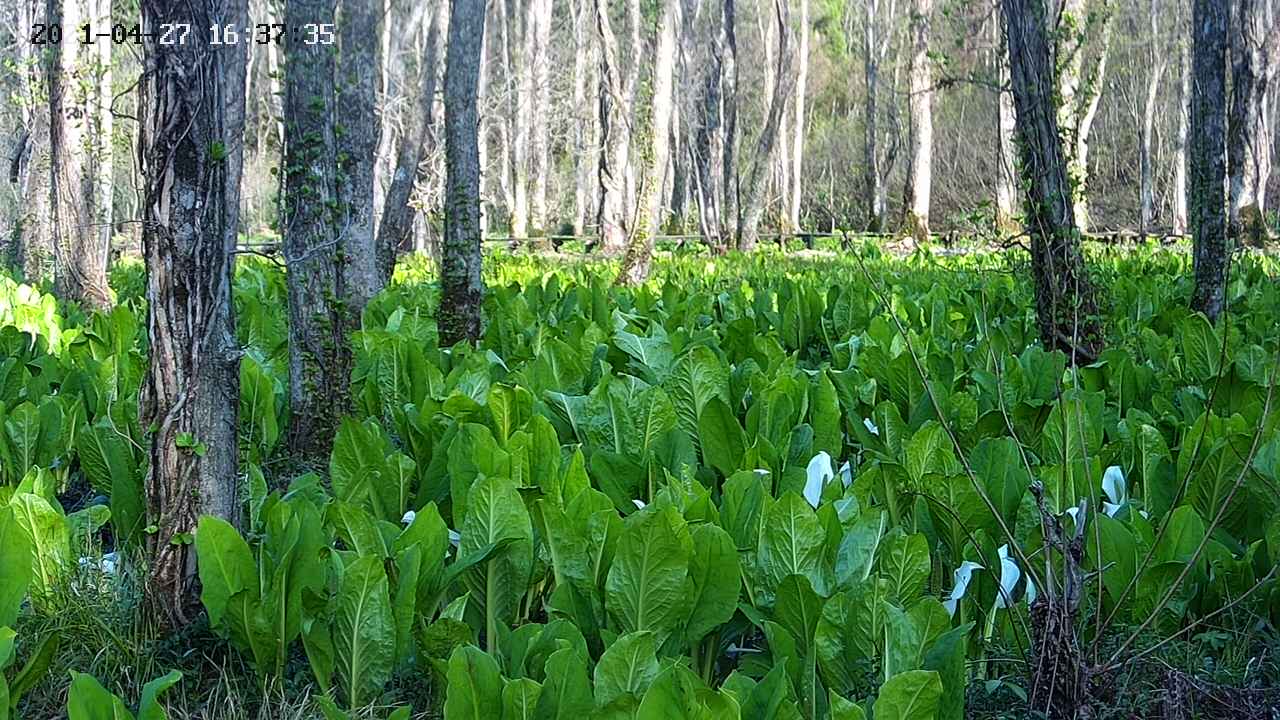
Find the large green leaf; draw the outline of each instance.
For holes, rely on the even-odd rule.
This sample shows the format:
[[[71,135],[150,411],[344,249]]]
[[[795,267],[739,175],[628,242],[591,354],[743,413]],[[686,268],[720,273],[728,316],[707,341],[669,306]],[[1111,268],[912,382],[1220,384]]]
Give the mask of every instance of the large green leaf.
[[[731,619],[736,609],[741,585],[741,573],[737,551],[729,534],[716,525],[698,524],[690,532],[693,550],[689,565],[691,611],[685,626],[686,641],[692,644]]]
[[[12,626],[15,622],[31,581],[33,568],[32,545],[28,535],[18,524],[12,508],[0,506],[0,559],[0,627]]]
[[[608,705],[622,695],[631,694],[638,702],[660,671],[657,659],[653,633],[646,631],[640,631],[621,636],[604,652],[594,670],[596,702],[602,706]]]
[[[896,674],[880,687],[880,691],[873,708],[873,716],[878,720],[931,720],[937,717],[938,707],[942,693],[942,684],[937,672],[920,670],[914,670]]]
[[[794,574],[804,575],[815,589],[821,590],[826,587],[820,571],[826,534],[813,510],[805,500],[793,492],[787,492],[765,511],[762,526],[759,553],[759,561],[769,588],[776,589],[787,576]]]
[[[231,598],[244,591],[256,602],[259,594],[259,583],[256,564],[249,546],[236,529],[224,520],[211,516],[202,516],[198,522],[195,541],[198,562],[197,566],[201,583],[201,599],[208,614],[210,625],[216,629],[220,626]]]
[[[502,717],[503,703],[503,683],[497,663],[491,656],[471,645],[465,645],[455,649],[449,657],[447,675],[447,689],[444,711],[444,720],[494,720]]]
[[[495,642],[499,626],[514,623],[520,603],[529,585],[533,564],[532,523],[523,501],[511,480],[499,477],[479,480],[470,493],[467,513],[462,527],[459,549],[461,558],[503,543],[503,547],[465,574],[467,587],[486,618],[486,632],[490,643]]]
[[[346,691],[350,706],[355,709],[379,694],[391,675],[396,647],[395,625],[390,604],[388,582],[381,558],[373,556],[361,556],[343,569],[336,603],[333,633],[338,675]]]
[[[687,616],[691,605],[689,571],[692,541],[683,521],[673,509],[638,513],[630,518],[619,540],[605,586],[605,606],[621,632],[651,631],[660,645],[675,631]]]
[[[740,467],[746,447],[746,436],[740,424],[730,408],[724,401],[717,397],[709,400],[703,407],[698,417],[698,430],[704,462],[718,470],[727,477]]]

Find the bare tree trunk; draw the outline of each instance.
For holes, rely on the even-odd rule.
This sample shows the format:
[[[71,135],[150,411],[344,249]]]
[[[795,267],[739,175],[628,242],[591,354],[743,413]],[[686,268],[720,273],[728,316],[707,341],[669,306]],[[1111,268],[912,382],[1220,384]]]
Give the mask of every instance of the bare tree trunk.
[[[913,47],[910,76],[910,91],[909,100],[912,156],[908,179],[910,189],[904,231],[920,243],[929,239],[929,217],[932,182],[933,129],[932,110],[933,89],[929,53],[932,0],[916,0],[911,20]]]
[[[876,17],[880,0],[866,0],[863,36],[865,93],[864,108],[864,179],[868,205],[868,231],[879,232],[884,228],[885,213],[883,183],[879,161],[878,142],[879,60],[876,35]]]
[[[105,309],[112,305],[107,280],[108,248],[101,246],[100,235],[95,229],[91,201],[95,188],[91,167],[87,167],[85,154],[86,132],[84,117],[89,110],[85,96],[87,87],[97,87],[86,71],[87,60],[81,57],[80,42],[69,36],[64,42],[48,46],[48,83],[50,118],[50,203],[55,255],[55,275],[58,292],[65,298],[81,302],[91,309]],[[74,34],[85,20],[80,11],[79,0],[48,0],[46,12],[49,24],[64,27]]]
[[[994,24],[998,40],[996,53],[997,75],[1000,88],[997,94],[997,129],[996,221],[999,232],[1010,233],[1017,231],[1017,153],[1015,137],[1015,113],[1013,93],[1009,88],[1011,82],[1007,44],[998,19]]]
[[[511,234],[514,238],[527,238],[529,234],[529,140],[533,118],[528,110],[534,101],[534,84],[530,61],[533,20],[530,16],[536,0],[507,0],[513,11],[506,21],[509,29],[514,21],[517,28],[516,37],[512,38],[508,54],[515,52],[513,48],[521,48],[515,60],[508,65],[510,73],[514,76],[515,92],[511,110],[513,118],[511,145],[512,179]]]
[[[523,109],[531,118],[529,158],[530,162],[530,230],[533,235],[544,238],[536,244],[550,250],[550,242],[544,237],[549,232],[547,195],[549,167],[550,79],[549,73],[552,9],[552,0],[528,0],[530,7],[529,16],[533,24],[525,29],[529,36],[526,40],[528,73],[532,80],[531,106]]]
[[[149,523],[159,529],[148,536],[152,558],[145,589],[148,611],[170,628],[180,628],[199,610],[193,545],[180,539],[195,532],[198,516],[210,514],[239,524],[238,461],[239,346],[235,335],[231,287],[238,218],[245,118],[246,45],[211,47],[208,33],[192,31],[185,44],[162,44],[156,41],[164,24],[186,24],[194,29],[249,23],[245,0],[143,0],[142,9],[147,73],[142,77],[140,106],[144,115],[141,142],[146,182],[143,234],[147,268],[148,329],[150,360],[140,414],[143,425],[154,429],[145,484]]]
[[[113,43],[102,41],[81,49],[88,82],[84,122],[86,131],[85,164],[89,226],[87,230],[90,247],[101,258],[102,278],[105,287],[106,270],[110,260],[111,239],[113,235],[113,201],[114,175],[112,138],[114,125],[111,104],[113,98],[111,50]],[[87,21],[94,27],[107,27],[112,21],[111,0],[89,0]]]
[[[625,176],[627,171],[628,135],[627,127],[629,110],[618,66],[617,42],[611,27],[607,0],[594,0],[594,11],[600,48],[600,63],[598,99],[601,134],[599,169],[599,182],[601,190],[598,217],[601,238],[600,251],[608,255],[621,254],[626,248],[626,230],[624,226]]]
[[[800,228],[803,182],[803,164],[805,133],[805,109],[808,74],[810,26],[809,13],[809,0],[799,0],[800,16],[797,81],[794,104],[794,133],[792,142],[790,206],[788,212],[790,226],[796,231]]]
[[[1073,361],[1095,359],[1104,337],[1096,319],[1097,306],[1080,249],[1079,232],[1075,224],[1062,137],[1058,127],[1044,0],[1002,0],[1010,60],[1022,172],[1028,176],[1024,211],[1031,238],[1032,269],[1035,283],[1037,322],[1042,343],[1049,348],[1059,348],[1069,353]]]
[[[395,169],[391,177],[376,243],[380,276],[383,283],[389,282],[398,250],[411,246],[414,220],[418,212],[409,203],[413,193],[419,169],[432,142],[435,125],[434,112],[438,65],[444,28],[447,21],[448,4],[442,2],[431,10],[428,19],[425,46],[417,84],[419,89],[412,112],[407,115],[407,123],[398,151]]]
[[[737,122],[739,95],[737,62],[738,58],[736,32],[736,0],[722,0],[722,31],[724,35],[722,63],[722,96],[724,121],[723,148],[723,178],[721,182],[724,199],[722,205],[721,234],[727,247],[730,238],[735,240],[739,237],[741,220],[740,199],[740,179],[738,165],[738,133]]]
[[[1174,146],[1173,163],[1173,208],[1172,229],[1174,234],[1182,235],[1187,232],[1188,224],[1187,154],[1190,110],[1192,99],[1191,61],[1186,42],[1182,40],[1179,44],[1179,59],[1180,77],[1177,126]],[[1179,22],[1178,27],[1183,30],[1187,27],[1185,22]]]
[[[481,278],[480,189],[478,87],[484,35],[485,0],[452,0],[447,50],[444,89],[446,102],[445,125],[446,171],[445,228],[441,262],[441,294],[438,323],[441,346],[450,346],[462,340],[478,341],[482,332],[482,304],[484,291]]]
[[[1228,120],[1229,213],[1228,234],[1238,242],[1260,245],[1268,234],[1265,222],[1265,180],[1271,172],[1271,136],[1266,105],[1267,94],[1280,67],[1280,33],[1277,25],[1266,17],[1262,0],[1237,0],[1232,18],[1229,47],[1232,67],[1230,116]]]
[[[36,285],[52,278],[54,252],[50,213],[50,180],[52,172],[49,154],[50,133],[49,129],[50,113],[40,96],[41,81],[36,46],[21,41],[17,46],[20,87],[17,94],[21,111],[23,139],[11,159],[8,182],[16,185],[16,191],[21,201],[21,214],[17,219],[13,237],[12,260],[28,283]],[[23,0],[19,6],[19,27],[28,28],[45,21],[46,6],[44,0]]]
[[[286,129],[284,221],[283,247],[288,270],[286,276],[289,294],[290,408],[289,449],[302,456],[320,456],[328,453],[339,418],[347,411],[352,356],[345,332],[349,324],[340,298],[347,296],[339,263],[340,241],[335,229],[334,207],[337,202],[337,141],[335,137],[334,49],[331,45],[294,43],[286,49],[285,125]],[[285,21],[290,27],[334,22],[334,0],[286,0]]]
[[[374,197],[373,204],[375,228],[380,223],[384,210],[384,204],[394,170],[394,157],[396,153],[395,133],[391,130],[394,124],[388,120],[394,115],[392,104],[395,82],[402,73],[402,63],[394,62],[397,48],[393,38],[411,42],[418,28],[415,22],[412,33],[405,33],[405,28],[395,28],[396,15],[392,0],[376,0],[380,7],[379,39],[380,45],[380,85],[378,89],[378,115],[381,121],[382,129],[379,138],[374,165]],[[396,35],[397,31],[406,35]]]
[[[724,127],[722,123],[725,43],[725,34],[722,23],[720,30],[712,36],[708,45],[708,59],[704,69],[698,100],[701,109],[690,152],[696,196],[698,204],[700,231],[715,253],[723,253],[727,248],[728,242],[722,221],[725,215],[721,204],[726,194],[723,187],[725,150],[724,139]]]
[[[1191,306],[1215,321],[1224,308],[1228,256],[1225,202],[1226,158],[1224,154],[1227,122],[1226,95],[1226,80],[1228,9],[1216,0],[1193,0],[1192,31],[1193,92],[1190,115],[1190,219],[1194,243],[1193,258],[1195,285]]]
[[[743,201],[737,244],[739,249],[745,251],[753,250],[757,244],[759,223],[764,209],[764,193],[768,170],[772,164],[782,119],[789,97],[794,91],[796,80],[792,67],[791,33],[787,0],[774,0],[774,7],[779,28],[776,72],[772,95],[764,126],[761,130],[752,167]]]
[[[654,237],[658,230],[660,214],[658,204],[663,186],[662,172],[666,168],[670,147],[671,123],[673,112],[673,77],[677,28],[680,22],[679,0],[664,0],[662,13],[657,25],[649,119],[639,138],[642,145],[641,156],[645,162],[644,173],[641,178],[635,226],[616,281],[621,285],[637,285],[647,278],[652,260]]]
[[[643,55],[641,32],[643,17],[639,0],[623,0],[627,13],[627,26],[629,34],[629,62],[622,64],[625,68],[624,83],[625,111],[621,114],[625,121],[622,128],[623,132],[625,166],[624,197],[624,226],[631,232],[641,220],[635,214],[637,203],[637,187],[638,165],[643,161],[632,151],[635,142],[632,136],[633,117],[638,106],[639,80]]]
[[[1106,2],[1098,13],[1090,13],[1086,0],[1063,0],[1057,43],[1058,89],[1061,100],[1058,110],[1058,122],[1064,133],[1069,175],[1072,182],[1075,206],[1074,214],[1079,228],[1086,230],[1089,224],[1088,200],[1087,193],[1089,136],[1102,93],[1114,25],[1114,11]],[[1098,53],[1087,73],[1085,69],[1085,55],[1094,22],[1101,22],[1098,40]]]
[[[382,63],[380,43],[369,40],[381,36],[381,9],[373,5],[379,0],[342,0],[341,15],[337,24],[339,47],[336,71],[336,101],[342,115],[342,132],[335,134],[338,165],[337,202],[344,216],[339,224],[338,243],[341,253],[340,270],[348,333],[359,330],[361,315],[366,303],[384,287],[384,271],[380,266],[375,231],[374,195],[375,166],[381,131],[377,108]]]
[[[1140,180],[1140,235],[1145,236],[1153,223],[1155,214],[1153,157],[1152,146],[1159,84],[1165,68],[1165,55],[1156,44],[1159,34],[1157,0],[1151,0],[1149,4],[1149,23],[1152,47],[1149,58],[1151,63],[1147,84],[1143,110],[1143,121],[1140,133],[1139,156]]]
[[[574,133],[574,159],[575,179],[573,229],[575,235],[583,235],[587,217],[592,215],[591,173],[594,165],[590,154],[597,151],[598,143],[595,133],[594,113],[588,100],[588,90],[593,86],[596,46],[592,29],[592,0],[571,0],[575,49],[574,62],[573,106],[575,122]]]

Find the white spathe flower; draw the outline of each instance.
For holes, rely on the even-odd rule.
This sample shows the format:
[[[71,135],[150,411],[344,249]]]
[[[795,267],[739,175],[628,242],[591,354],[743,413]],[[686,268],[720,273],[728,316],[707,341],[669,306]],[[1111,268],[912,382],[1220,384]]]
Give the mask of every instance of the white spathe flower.
[[[1017,564],[1008,557],[1008,545],[1004,544],[998,550],[998,555],[1001,563],[1000,578],[1000,585],[1001,589],[996,598],[995,608],[1008,608],[1013,600],[1013,592],[1021,576],[1021,572]]]
[[[1113,465],[1107,468],[1103,477],[1101,487],[1104,494],[1109,498],[1110,502],[1104,501],[1102,505],[1104,513],[1113,518],[1127,501],[1127,489],[1125,477],[1121,468]]]
[[[869,418],[864,418],[863,423],[867,430],[873,435],[878,437],[880,433],[878,428],[874,422]]]
[[[954,585],[947,599],[942,604],[950,616],[954,616],[958,601],[965,596],[975,570],[985,569],[982,565],[969,561],[964,561],[953,573]]]
[[[405,512],[402,518],[402,523],[406,525],[411,525],[416,518],[416,512],[411,510]]]
[[[633,499],[633,502],[637,508],[642,510],[646,507],[646,503],[638,499]]]
[[[810,461],[806,469],[806,483],[802,494],[812,507],[817,508],[819,504],[823,488],[827,482],[833,480],[835,475],[830,455],[825,451],[819,451]]]
[[[110,576],[115,576],[118,564],[118,554],[114,552],[104,554],[99,558],[90,557],[86,556],[79,559],[79,566],[83,568],[91,567],[97,570],[100,574]]]
[[[448,530],[448,536],[450,544],[456,548],[460,543],[461,537],[460,533],[453,530]]]
[[[843,486],[847,488],[851,486],[853,480],[850,462],[845,460],[839,471]]]
[[[771,475],[771,471],[767,469],[758,468],[753,471],[757,478],[762,479],[766,478]]]

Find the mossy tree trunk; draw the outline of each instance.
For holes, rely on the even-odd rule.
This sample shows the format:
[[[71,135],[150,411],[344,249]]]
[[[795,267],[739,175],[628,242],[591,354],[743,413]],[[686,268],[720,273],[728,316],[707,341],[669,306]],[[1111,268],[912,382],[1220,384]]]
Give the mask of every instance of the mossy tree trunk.
[[[1190,210],[1190,228],[1193,235],[1193,263],[1195,282],[1191,306],[1215,321],[1224,308],[1228,260],[1225,188],[1226,168],[1225,143],[1227,116],[1226,100],[1227,8],[1218,0],[1194,0],[1192,21],[1192,56],[1193,90],[1190,112],[1189,202]]]

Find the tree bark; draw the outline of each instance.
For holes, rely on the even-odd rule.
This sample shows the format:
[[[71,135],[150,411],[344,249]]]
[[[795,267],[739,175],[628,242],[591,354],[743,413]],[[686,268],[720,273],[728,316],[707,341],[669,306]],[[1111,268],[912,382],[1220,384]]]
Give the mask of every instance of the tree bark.
[[[17,46],[21,85],[18,93],[24,139],[11,159],[9,177],[21,201],[21,213],[17,219],[12,239],[11,260],[28,283],[38,285],[52,278],[54,252],[50,213],[50,181],[52,170],[50,163],[50,113],[40,97],[41,79],[36,46],[21,41]],[[44,0],[23,0],[19,6],[19,27],[28,28],[45,21],[46,8]]]
[[[1189,197],[1191,229],[1193,236],[1193,263],[1195,282],[1191,306],[1215,321],[1224,309],[1228,257],[1225,197],[1226,166],[1225,147],[1227,115],[1226,104],[1226,78],[1228,15],[1227,8],[1217,0],[1193,0],[1192,21],[1192,42],[1193,90],[1190,112],[1190,193]]]
[[[727,249],[728,241],[724,231],[722,202],[726,194],[723,187],[725,150],[724,127],[722,121],[724,98],[723,89],[724,79],[725,32],[722,23],[720,29],[710,39],[707,49],[708,56],[701,79],[701,86],[698,96],[699,111],[693,142],[690,148],[696,199],[698,203],[700,232],[715,253],[722,253]]]
[[[591,171],[595,166],[592,160],[592,154],[597,151],[598,141],[595,135],[595,119],[588,97],[589,89],[594,86],[593,80],[596,63],[596,45],[592,28],[593,0],[570,0],[573,12],[574,58],[573,106],[575,124],[573,134],[574,160],[574,207],[572,223],[573,233],[578,236],[584,234],[586,219],[593,215]]]
[[[480,213],[480,173],[478,139],[478,85],[484,33],[485,0],[452,0],[445,72],[445,134],[446,174],[444,235],[441,264],[441,296],[438,321],[441,346],[450,346],[462,340],[478,341],[482,331],[482,301]]]
[[[1017,212],[1017,157],[1014,98],[1010,87],[1011,81],[1007,43],[998,21],[994,24],[999,41],[997,51],[997,76],[1000,88],[997,93],[996,156],[997,163],[996,182],[996,221],[998,230],[1002,233],[1015,233],[1018,229]]]
[[[664,183],[662,174],[669,158],[671,127],[673,108],[673,78],[677,27],[680,15],[679,0],[664,0],[662,13],[657,25],[652,83],[652,96],[648,121],[639,139],[642,144],[641,156],[645,163],[638,194],[639,199],[634,229],[617,278],[617,284],[632,286],[642,283],[648,276],[652,260],[654,237],[659,228],[660,209],[658,205]]]
[[[110,259],[111,239],[113,235],[113,199],[114,181],[113,150],[112,77],[111,42],[100,41],[81,49],[87,80],[85,114],[86,144],[84,150],[89,226],[87,230],[89,246],[96,255],[92,266],[95,273],[101,267],[103,287],[106,287],[106,272]],[[111,0],[89,0],[87,21],[94,27],[107,27],[112,21]]]
[[[1268,234],[1265,219],[1266,179],[1271,172],[1271,134],[1266,100],[1280,64],[1280,25],[1268,18],[1263,0],[1237,0],[1230,23],[1231,97],[1228,124],[1229,211],[1228,224],[1229,235],[1239,243],[1261,245]]]
[[[726,247],[730,238],[735,240],[739,237],[740,217],[740,180],[738,164],[738,129],[737,125],[739,94],[738,54],[736,32],[736,0],[722,0],[722,30],[724,34],[721,83],[724,121],[723,148],[723,177],[720,183],[724,198],[722,203],[721,234]]]
[[[914,238],[917,243],[927,242],[929,235],[929,217],[932,182],[933,130],[932,108],[933,92],[929,53],[932,0],[916,0],[911,19],[913,49],[911,62],[909,103],[912,157],[908,175],[909,193],[904,232]]]
[[[1140,186],[1140,217],[1139,234],[1145,237],[1154,222],[1155,216],[1153,155],[1152,149],[1155,117],[1157,109],[1157,97],[1160,81],[1165,68],[1165,55],[1156,44],[1159,34],[1157,0],[1151,0],[1149,4],[1149,23],[1152,47],[1149,57],[1151,63],[1147,81],[1143,110],[1143,120],[1140,132],[1139,152]]]
[[[1174,175],[1172,192],[1173,196],[1172,230],[1175,235],[1187,234],[1188,223],[1187,155],[1190,111],[1192,99],[1191,62],[1186,41],[1180,41],[1178,50],[1180,75],[1177,124],[1172,162]],[[1179,29],[1187,29],[1185,20],[1178,24]]]
[[[776,145],[787,103],[795,87],[796,79],[793,68],[788,5],[787,0],[775,0],[774,7],[779,29],[778,36],[778,49],[773,90],[764,126],[759,136],[754,160],[743,200],[737,245],[741,251],[752,251],[757,244],[759,224],[764,208],[764,193],[768,170],[772,166]]]
[[[342,214],[338,229],[339,260],[346,325],[344,335],[360,329],[360,318],[366,303],[384,287],[384,271],[380,266],[375,231],[374,186],[377,155],[382,130],[377,108],[382,66],[381,43],[371,39],[381,37],[381,0],[342,0],[341,15],[337,22],[339,49],[336,64],[336,107],[341,109],[341,122],[335,129],[337,168],[337,202]]]
[[[788,213],[790,226],[794,230],[799,230],[802,201],[806,97],[808,77],[810,33],[809,0],[799,0],[799,36],[797,54],[797,75],[794,105],[794,133],[792,142],[790,207]]]
[[[154,428],[145,485],[149,523],[159,529],[148,537],[152,558],[145,588],[148,611],[171,628],[181,628],[198,610],[194,545],[181,539],[194,532],[199,515],[209,514],[239,524],[238,465],[239,350],[234,327],[231,285],[238,219],[245,118],[246,44],[210,46],[208,34],[194,29],[248,24],[245,0],[144,0],[142,7],[146,69],[141,86],[141,143],[146,181],[143,238],[146,261],[150,363],[140,405],[142,424]],[[184,44],[159,44],[156,39],[165,23],[188,24],[193,30]]]
[[[607,0],[594,0],[594,11],[600,49],[599,93],[600,153],[598,177],[601,191],[598,215],[600,234],[600,251],[607,255],[621,254],[625,249],[627,235],[624,223],[624,210],[629,138],[628,124],[629,104],[619,70],[616,38],[612,30]]]
[[[46,12],[49,25],[61,25],[70,36],[64,42],[48,46],[48,81],[50,120],[50,205],[55,254],[55,273],[57,290],[62,297],[80,302],[90,309],[106,310],[112,304],[107,278],[108,252],[93,224],[97,216],[90,201],[96,191],[94,177],[84,151],[86,144],[85,114],[89,111],[85,89],[98,86],[87,71],[87,61],[81,57],[80,43],[75,37],[85,19],[80,11],[79,0],[48,0]]]
[[[1037,324],[1044,347],[1063,349],[1074,361],[1095,359],[1103,341],[1094,294],[1082,257],[1072,203],[1062,138],[1058,126],[1044,0],[1001,0],[1009,51],[1022,172],[1026,175],[1025,224],[1030,233],[1033,277],[1035,285]]]
[[[399,145],[395,169],[392,173],[376,243],[380,273],[383,284],[389,282],[393,271],[397,253],[401,248],[412,248],[413,224],[418,212],[409,204],[419,172],[419,168],[433,142],[435,123],[434,113],[439,61],[443,31],[447,21],[448,5],[442,2],[429,11],[423,59],[417,82],[418,91],[412,112],[408,114],[406,129]]]
[[[347,294],[340,264],[342,250],[337,229],[337,143],[335,135],[334,52],[332,45],[293,43],[286,48],[285,117],[286,149],[283,247],[288,270],[286,277],[289,295],[290,403],[289,449],[296,454],[315,458],[328,454],[339,419],[348,409],[352,356],[345,332],[349,326],[342,300]],[[291,27],[334,22],[335,0],[286,0],[285,21]]]
[[[1087,7],[1089,0],[1063,0],[1057,33],[1056,58],[1059,97],[1058,122],[1064,133],[1069,175],[1072,184],[1077,225],[1083,230],[1089,226],[1088,198],[1087,194],[1089,138],[1103,88],[1113,32],[1115,10],[1104,0],[1102,9],[1095,13]],[[1092,24],[1102,22],[1097,34],[1098,54],[1086,72],[1085,55],[1089,40],[1093,37]]]
[[[550,131],[550,75],[549,71],[551,38],[552,0],[528,0],[530,7],[529,17],[532,22],[526,29],[528,73],[532,83],[531,105],[521,109],[531,120],[529,143],[530,210],[529,229],[532,235],[541,239],[535,244],[544,249],[550,249],[550,242],[546,239],[549,229],[547,194],[548,190]]]

